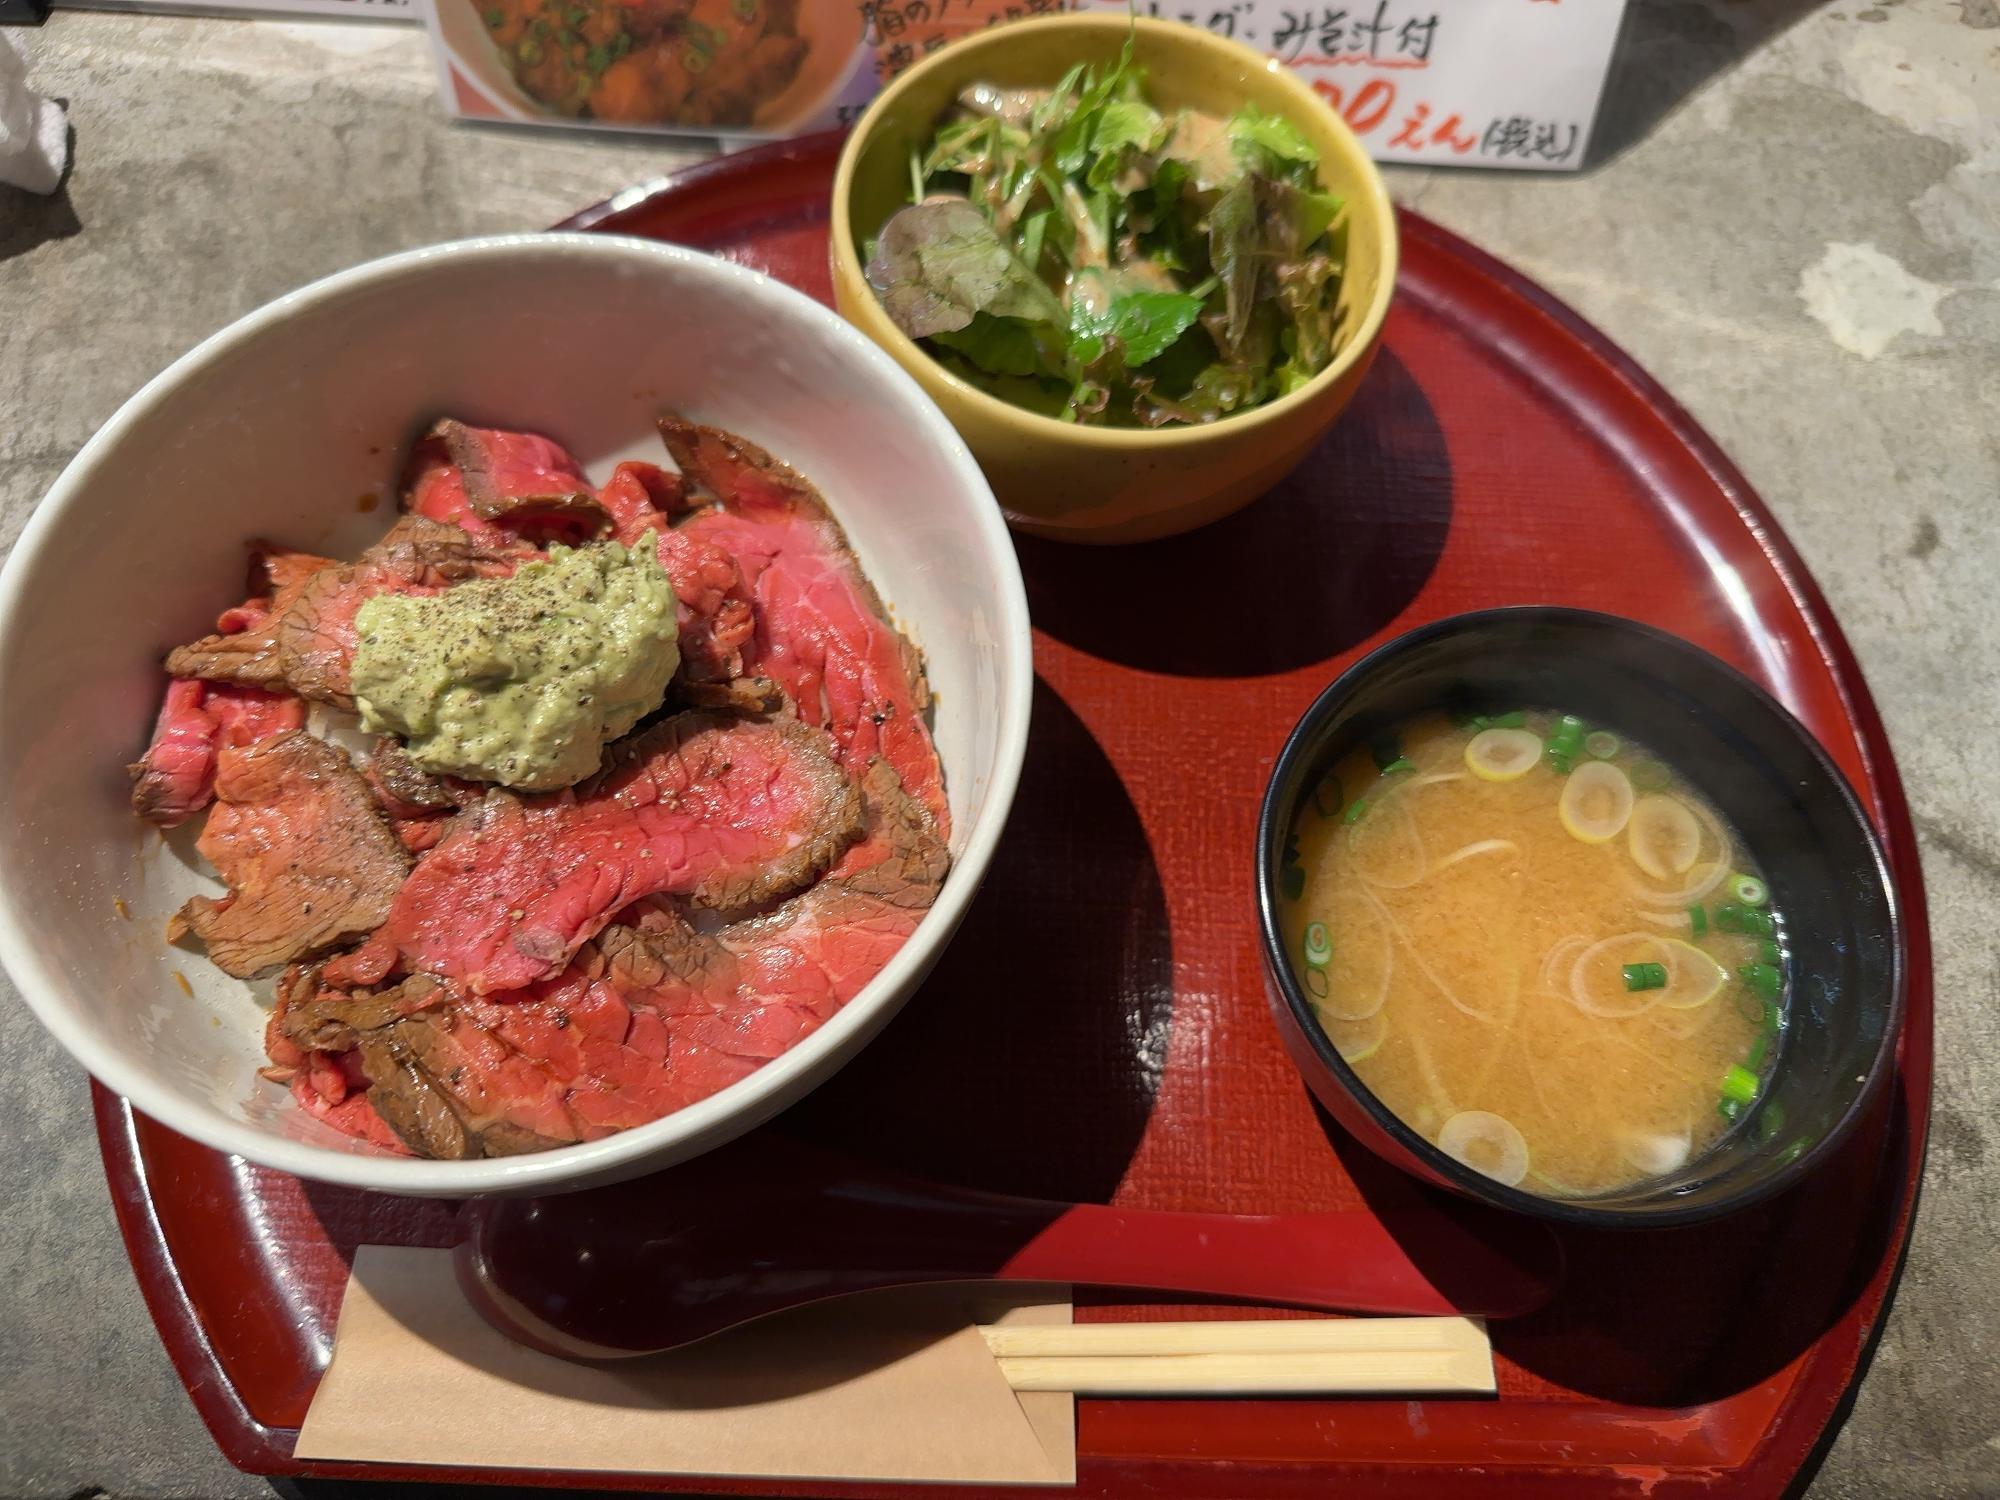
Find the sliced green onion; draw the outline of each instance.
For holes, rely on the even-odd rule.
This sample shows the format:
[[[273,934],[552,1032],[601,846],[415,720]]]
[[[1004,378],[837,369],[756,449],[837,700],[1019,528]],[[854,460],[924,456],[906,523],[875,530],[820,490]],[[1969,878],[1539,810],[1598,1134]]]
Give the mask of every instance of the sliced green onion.
[[[1562,715],[1548,738],[1552,744],[1564,747],[1574,753],[1581,749],[1586,735],[1586,728],[1582,720],[1573,715]]]
[[[1382,736],[1371,743],[1371,753],[1378,771],[1386,772],[1399,760],[1403,758],[1399,740],[1394,736]]]
[[[1742,1065],[1732,1065],[1724,1074],[1720,1087],[1723,1097],[1747,1105],[1755,1100],[1759,1091],[1759,1081],[1757,1075]]]
[[[1761,997],[1769,999],[1776,997],[1781,986],[1782,972],[1776,966],[1762,963],[1751,963],[1739,966],[1738,975]]]
[[[1510,728],[1520,728],[1525,726],[1526,716],[1524,711],[1518,710],[1487,717],[1481,727]]]
[[[1730,902],[1718,903],[1715,911],[1714,924],[1718,932],[1739,933],[1744,931],[1743,920],[1745,914],[1745,908]]]
[[[1761,1025],[1766,1032],[1774,1035],[1783,1028],[1783,1012],[1774,999],[1767,998],[1762,1000]]]
[[[1350,825],[1357,823],[1367,810],[1369,805],[1369,799],[1361,796],[1349,805],[1343,817],[1343,824]]]
[[[1746,1021],[1765,1028],[1766,1018],[1766,1007],[1769,1003],[1747,989],[1736,991],[1736,1005],[1739,1013]]]
[[[1289,900],[1297,900],[1303,895],[1305,886],[1305,873],[1299,865],[1288,865],[1281,869],[1280,885],[1283,896]]]
[[[1761,1031],[1753,1040],[1746,1058],[1745,1066],[1754,1071],[1760,1071],[1767,1057],[1771,1041],[1771,1033]]]
[[[1762,907],[1768,901],[1768,889],[1764,882],[1751,876],[1738,874],[1731,878],[1730,889],[1737,902],[1748,908]]]
[[[1658,963],[1635,963],[1622,966],[1622,973],[1625,989],[1630,992],[1665,988],[1667,981],[1665,965]]]
[[[1388,775],[1417,770],[1416,762],[1405,756],[1400,756],[1386,766],[1380,767],[1383,775]]]
[[[1769,911],[1746,908],[1739,908],[1740,930],[1746,934],[1766,938],[1775,937],[1776,926],[1772,915]]]
[[[1598,730],[1586,735],[1582,744],[1587,754],[1598,759],[1609,759],[1615,757],[1622,747],[1621,742],[1618,737],[1608,731]]]
[[[1692,934],[1697,937],[1705,935],[1709,926],[1709,920],[1705,908],[1699,905],[1694,905],[1687,910]]]
[[[1763,938],[1759,944],[1759,952],[1761,960],[1767,964],[1776,965],[1780,963],[1782,958],[1782,952],[1776,941],[1771,938]]]
[[[1745,1106],[1735,1098],[1723,1097],[1718,1102],[1718,1111],[1725,1119],[1733,1122],[1740,1116]]]
[[[1314,922],[1307,927],[1304,934],[1303,953],[1306,963],[1312,968],[1323,968],[1331,961],[1332,947],[1329,933],[1324,923]]]
[[[1782,976],[1777,968],[1769,964],[1754,963],[1740,966],[1737,973],[1755,993],[1766,999],[1775,999],[1780,989]]]
[[[1572,770],[1576,759],[1582,750],[1586,727],[1581,719],[1573,715],[1562,715],[1547,739],[1545,753],[1550,766],[1565,776]]]

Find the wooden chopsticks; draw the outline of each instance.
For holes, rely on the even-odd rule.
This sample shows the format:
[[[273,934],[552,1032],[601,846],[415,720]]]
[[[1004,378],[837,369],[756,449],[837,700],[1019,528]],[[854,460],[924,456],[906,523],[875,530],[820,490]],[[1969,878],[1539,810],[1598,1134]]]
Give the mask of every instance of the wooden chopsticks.
[[[1481,1322],[1459,1316],[1319,1320],[982,1326],[981,1331],[1005,1378],[1015,1391],[1064,1391],[1105,1395],[1248,1394],[1490,1393],[1496,1389],[1489,1340]]]

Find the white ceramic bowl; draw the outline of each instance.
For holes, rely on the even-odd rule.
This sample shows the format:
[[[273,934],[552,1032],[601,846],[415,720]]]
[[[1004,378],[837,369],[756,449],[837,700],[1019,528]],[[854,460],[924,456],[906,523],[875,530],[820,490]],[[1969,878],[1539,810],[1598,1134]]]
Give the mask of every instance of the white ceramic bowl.
[[[83,448],[30,519],[0,578],[0,961],[46,1026],[86,1068],[149,1115],[212,1147],[307,1177],[410,1195],[559,1190],[668,1165],[714,1147],[775,1114],[841,1065],[895,1013],[949,941],[988,864],[1015,792],[1027,731],[1033,666],[1023,583],[1000,513],[978,467],[936,407],[886,354],[818,303],[759,274],[683,249],[605,236],[532,235],[453,243],[362,265],[282,298],[209,339],[146,386]],[[823,1028],[749,1077],[673,1116],[602,1140],[509,1159],[439,1162],[395,1158],[343,1137],[298,1111],[282,1088],[258,1080],[268,983],[243,984],[163,939],[166,919],[191,893],[220,888],[195,868],[191,828],[164,842],[132,816],[125,767],[145,746],[163,687],[162,651],[201,634],[242,591],[246,539],[259,536],[350,557],[386,527],[405,440],[436,414],[544,431],[568,446],[599,481],[624,457],[667,461],[651,423],[667,407],[740,433],[787,459],[822,488],[886,600],[925,654],[937,699],[936,734],[954,818],[953,867],[937,903],[889,965]]]

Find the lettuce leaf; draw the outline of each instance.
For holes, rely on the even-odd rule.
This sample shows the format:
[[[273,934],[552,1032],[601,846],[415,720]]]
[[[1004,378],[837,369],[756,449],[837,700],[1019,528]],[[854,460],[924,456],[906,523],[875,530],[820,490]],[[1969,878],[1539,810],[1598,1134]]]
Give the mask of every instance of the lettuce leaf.
[[[1042,378],[995,375],[983,371],[950,351],[940,355],[940,363],[969,383],[1016,407],[1050,417],[1061,418],[1065,416],[1070,395],[1068,383],[1058,384]]]
[[[978,313],[1058,326],[1065,322],[1063,307],[1054,294],[1005,244],[983,212],[961,199],[921,203],[900,209],[884,227],[866,275],[893,321],[908,335],[919,338],[966,329]]]
[[[1105,104],[1097,113],[1090,144],[1092,151],[1101,154],[1128,148],[1149,152],[1157,148],[1165,136],[1165,122],[1157,111],[1140,101],[1114,100]]]
[[[1056,131],[1048,151],[1048,159],[1063,173],[1074,176],[1083,172],[1089,161],[1101,113],[1109,102],[1137,92],[1140,72],[1132,66],[1133,43],[1129,33],[1117,61],[1101,75],[1086,69],[1077,85],[1079,92],[1075,108]]]
[[[1204,308],[1204,298],[1190,294],[1151,290],[1120,290],[1100,300],[1081,296],[1072,300],[1068,346],[1070,357],[1087,371],[1114,355],[1126,370],[1133,370],[1158,358],[1197,322]]]
[[[1012,317],[998,317],[982,311],[974,314],[967,327],[955,330],[943,330],[931,335],[932,341],[957,351],[973,364],[990,374],[1028,377],[1046,373],[1048,366],[1035,326]]]
[[[1031,270],[1039,271],[1045,239],[1054,210],[1044,209],[1028,215],[1020,225],[1018,259]]]
[[[1197,375],[1184,395],[1176,396],[1165,393],[1149,382],[1141,381],[1134,402],[1134,413],[1144,425],[1157,427],[1177,423],[1197,424],[1210,422],[1262,399],[1264,381],[1228,364],[1219,362],[1207,366]]]
[[[1301,247],[1309,247],[1332,225],[1345,203],[1340,196],[1328,192],[1294,189],[1292,209],[1293,219],[1292,231]]]
[[[1080,63],[1072,66],[1030,113],[1029,132],[1038,139],[1067,119],[1075,103],[1075,95],[1085,76],[1085,65]]]
[[[1280,384],[1289,390],[1331,363],[1337,331],[1338,269],[1330,256],[1317,252],[1279,267],[1276,275],[1277,301],[1287,323],[1283,339],[1290,376],[1280,369]]]
[[[1233,360],[1245,337],[1256,298],[1261,240],[1256,177],[1245,177],[1217,200],[1209,215],[1208,244],[1210,264],[1221,286],[1225,303],[1216,341],[1224,356]]]
[[[1086,184],[1095,189],[1109,189],[1116,183],[1129,157],[1135,153],[1151,153],[1165,140],[1166,124],[1161,115],[1144,102],[1132,100],[1111,100],[1098,110],[1089,145],[1093,158],[1086,174]]]
[[[1317,151],[1298,129],[1282,116],[1262,113],[1246,103],[1230,121],[1228,128],[1232,146],[1253,168],[1264,167],[1263,153],[1281,162],[1298,164],[1307,168],[1316,168],[1319,160]]]

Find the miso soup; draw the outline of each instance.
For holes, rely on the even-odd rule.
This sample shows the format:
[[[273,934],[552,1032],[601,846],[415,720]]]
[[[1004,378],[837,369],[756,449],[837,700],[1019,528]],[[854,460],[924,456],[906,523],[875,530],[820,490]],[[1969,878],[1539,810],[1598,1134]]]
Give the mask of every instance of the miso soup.
[[[1283,929],[1291,960],[1333,1045],[1382,1104],[1449,1155],[1502,1182],[1554,1197],[1599,1194],[1674,1171],[1709,1147],[1757,1102],[1785,1018],[1782,923],[1748,850],[1694,783],[1638,746],[1558,712],[1520,711],[1456,722],[1440,714],[1416,720],[1338,763],[1306,797],[1285,855]]]

